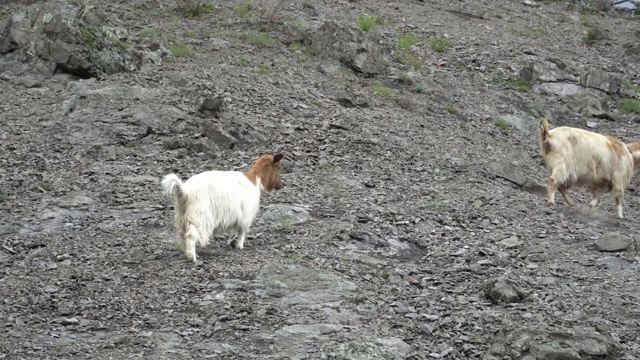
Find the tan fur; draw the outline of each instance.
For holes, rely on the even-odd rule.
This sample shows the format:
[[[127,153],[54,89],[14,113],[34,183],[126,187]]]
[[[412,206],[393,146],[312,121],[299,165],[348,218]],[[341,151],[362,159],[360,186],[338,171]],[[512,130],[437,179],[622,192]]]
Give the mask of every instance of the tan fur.
[[[542,119],[540,123],[540,145],[545,164],[549,173],[547,189],[547,203],[555,206],[555,190],[559,191],[569,206],[575,205],[566,192],[573,187],[583,187],[588,189],[594,198],[589,205],[593,207],[598,204],[602,195],[606,193],[612,192],[616,202],[618,217],[623,219],[622,206],[624,191],[630,182],[633,176],[640,168],[640,142],[635,142],[627,145],[615,138],[576,128],[568,127],[560,127],[550,130],[547,119]]]
[[[257,184],[257,179],[260,178],[262,185],[266,191],[278,190],[282,188],[282,184],[280,175],[281,165],[281,161],[283,158],[283,154],[276,154],[275,156],[269,155],[264,155],[255,161],[251,169],[243,174],[255,185]]]

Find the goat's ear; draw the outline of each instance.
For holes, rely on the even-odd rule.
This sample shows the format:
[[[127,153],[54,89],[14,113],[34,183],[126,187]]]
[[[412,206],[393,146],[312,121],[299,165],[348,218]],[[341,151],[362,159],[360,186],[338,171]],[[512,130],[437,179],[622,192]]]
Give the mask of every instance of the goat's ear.
[[[273,161],[274,164],[280,161],[284,158],[284,155],[281,153],[279,153],[275,155],[274,154]]]

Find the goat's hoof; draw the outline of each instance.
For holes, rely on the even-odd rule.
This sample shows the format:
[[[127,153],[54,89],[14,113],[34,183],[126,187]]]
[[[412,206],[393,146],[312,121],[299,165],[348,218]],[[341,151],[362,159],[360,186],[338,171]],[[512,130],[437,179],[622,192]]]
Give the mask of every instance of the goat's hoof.
[[[547,202],[547,206],[552,208],[556,206],[555,202]]]

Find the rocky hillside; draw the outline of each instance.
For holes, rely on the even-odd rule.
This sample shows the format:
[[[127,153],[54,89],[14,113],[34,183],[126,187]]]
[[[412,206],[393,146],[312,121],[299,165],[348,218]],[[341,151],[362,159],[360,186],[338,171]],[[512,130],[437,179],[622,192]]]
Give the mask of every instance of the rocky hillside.
[[[264,0],[192,1],[144,0],[103,2],[78,0],[0,1],[0,299],[0,359],[527,359],[640,359],[640,258],[637,251],[640,205],[633,183],[626,193],[623,221],[615,218],[614,200],[607,196],[597,209],[587,209],[588,195],[576,189],[569,194],[580,206],[570,209],[558,195],[555,209],[545,206],[545,176],[536,136],[537,121],[546,116],[553,126],[569,125],[619,137],[625,141],[640,140],[638,17],[631,11],[613,9],[607,1]],[[191,264],[176,247],[172,200],[160,193],[159,178],[172,171],[185,178],[208,169],[246,170],[261,153],[285,152],[284,189],[263,196],[262,209],[242,251],[229,248],[223,236],[197,252],[202,262]]]

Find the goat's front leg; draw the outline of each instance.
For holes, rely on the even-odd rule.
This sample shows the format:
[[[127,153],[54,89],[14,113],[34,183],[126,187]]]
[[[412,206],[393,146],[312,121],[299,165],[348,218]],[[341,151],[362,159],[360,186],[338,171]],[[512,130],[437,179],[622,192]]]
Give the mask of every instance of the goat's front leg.
[[[555,192],[556,190],[555,181],[552,176],[548,179],[547,190],[547,205],[550,206],[555,206]]]
[[[236,249],[242,250],[243,249],[243,245],[246,237],[246,230],[242,229],[238,231],[238,237],[235,241],[235,245]]]

